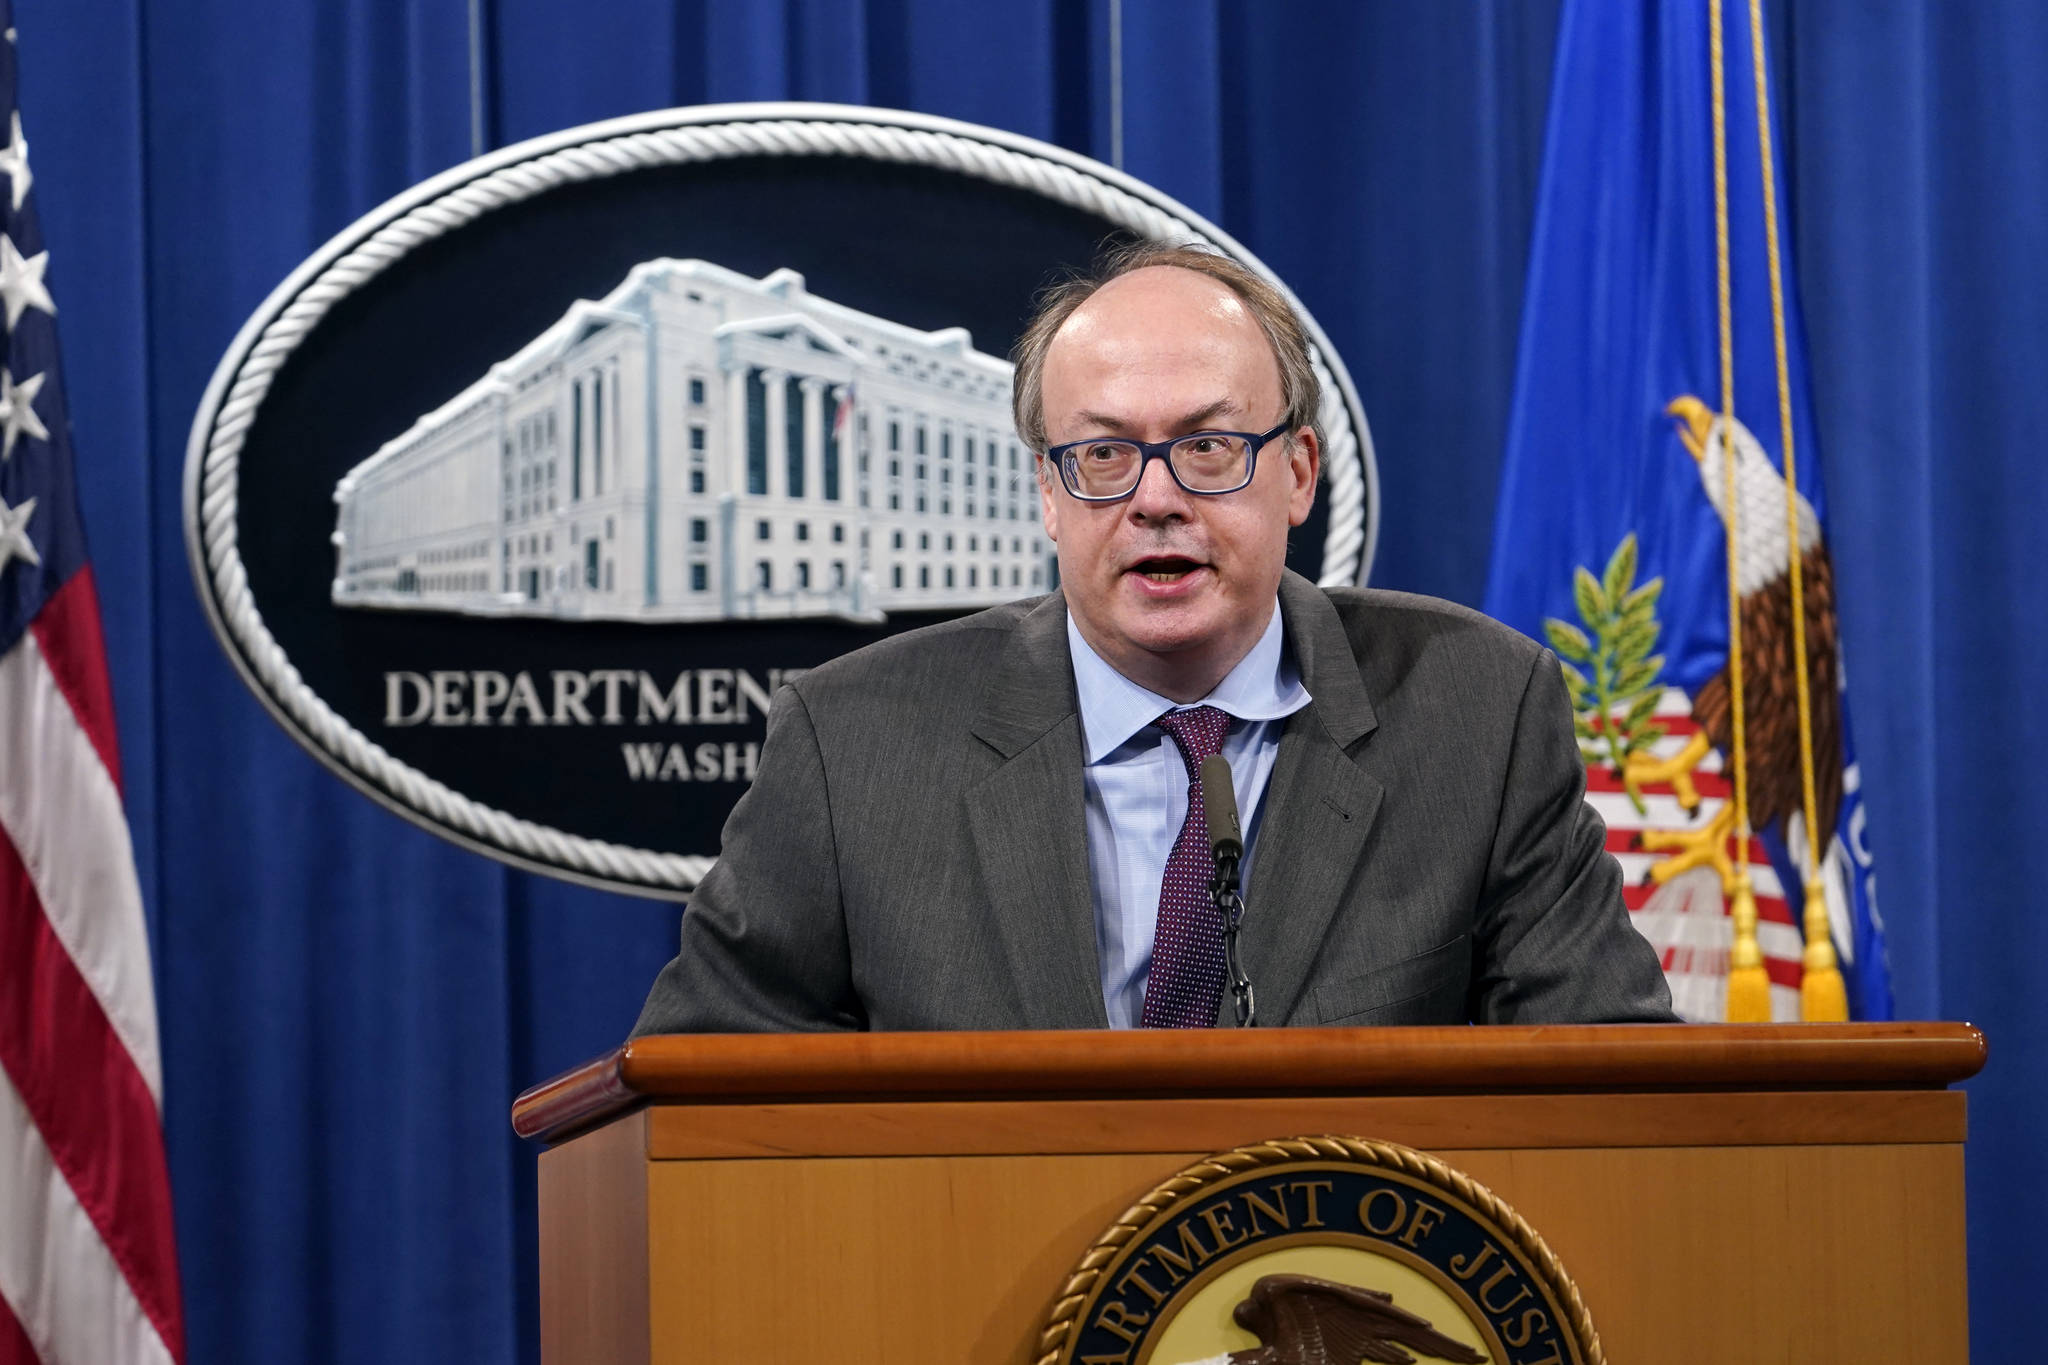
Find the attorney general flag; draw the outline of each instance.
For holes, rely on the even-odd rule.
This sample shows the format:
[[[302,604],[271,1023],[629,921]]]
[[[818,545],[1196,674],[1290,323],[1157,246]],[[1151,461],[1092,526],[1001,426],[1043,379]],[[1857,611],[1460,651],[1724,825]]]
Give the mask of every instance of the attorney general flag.
[[[1853,1018],[1890,1017],[1890,986],[1836,637],[1823,493],[1782,187],[1777,190],[1779,289],[1772,288],[1751,8],[1727,0],[1720,109],[1725,166],[1718,173],[1710,0],[1567,0],[1563,10],[1486,607],[1492,615],[1551,642],[1569,667],[1592,801],[1606,819],[1637,924],[1661,952],[1680,1013],[1695,1020],[1723,1018],[1732,873],[1729,509],[1740,535],[1734,596],[1739,605],[1753,874],[1773,1018],[1799,1017],[1805,828],[1788,572],[1795,553],[1802,567],[1818,826],[1827,831],[1822,879]],[[1725,188],[1732,425],[1724,422],[1716,176]],[[1796,530],[1787,515],[1783,397],[1796,458]],[[1733,448],[1736,479],[1730,504],[1726,452]]]

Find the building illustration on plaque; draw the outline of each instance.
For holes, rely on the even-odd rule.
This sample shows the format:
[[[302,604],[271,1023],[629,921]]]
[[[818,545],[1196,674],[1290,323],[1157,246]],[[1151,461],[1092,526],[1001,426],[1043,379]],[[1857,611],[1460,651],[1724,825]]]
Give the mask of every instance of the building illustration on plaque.
[[[1051,585],[1052,548],[1041,527],[1031,458],[1011,427],[1012,366],[974,349],[965,329],[922,332],[809,294],[800,273],[782,268],[759,280],[698,259],[644,261],[602,301],[577,301],[557,323],[351,470],[337,483],[333,600],[338,606],[556,618],[665,621],[813,617],[879,620],[892,611],[972,609],[1043,591]]]

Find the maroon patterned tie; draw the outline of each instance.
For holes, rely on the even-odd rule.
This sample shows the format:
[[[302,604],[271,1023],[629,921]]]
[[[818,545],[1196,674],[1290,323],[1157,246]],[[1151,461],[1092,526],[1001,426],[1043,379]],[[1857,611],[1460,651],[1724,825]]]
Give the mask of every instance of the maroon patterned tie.
[[[1140,1022],[1143,1027],[1212,1028],[1226,976],[1220,919],[1208,890],[1216,869],[1203,815],[1200,764],[1204,758],[1218,753],[1232,717],[1211,705],[1168,713],[1156,722],[1173,737],[1181,752],[1189,781],[1187,814],[1166,864],[1149,973]]]

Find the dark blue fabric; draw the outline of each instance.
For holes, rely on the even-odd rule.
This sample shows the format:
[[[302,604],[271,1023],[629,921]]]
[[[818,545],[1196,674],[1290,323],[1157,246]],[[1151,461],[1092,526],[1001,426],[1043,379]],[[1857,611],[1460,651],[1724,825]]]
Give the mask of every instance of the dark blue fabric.
[[[153,927],[192,1359],[219,1363],[534,1359],[533,1150],[510,1138],[505,1111],[517,1089],[616,1042],[675,940],[676,910],[513,874],[416,831],[335,780],[289,741],[236,678],[200,617],[178,520],[184,442],[205,381],[238,326],[300,259],[386,196],[470,154],[469,7],[451,0],[16,0],[22,96],[60,317],[84,511],[103,596],[136,843]],[[2043,1082],[2042,923],[2026,859],[2042,828],[2030,783],[2045,726],[2026,689],[2043,681],[2044,473],[2031,439],[2048,427],[2041,237],[2048,218],[2044,18],[2028,0],[1871,12],[1855,0],[1774,4],[1794,224],[1849,661],[1902,1014],[1976,1017],[1993,1031],[1995,1061],[1973,1096],[1971,1208],[1978,1354],[2021,1349],[2030,1232],[2048,1212],[2048,1173],[2033,1150]],[[1554,4],[1356,5],[1346,0],[1123,0],[1126,166],[1222,223],[1294,285],[1350,363],[1380,446],[1385,504],[1377,582],[1478,602],[1485,579],[1551,69]],[[611,115],[705,100],[804,98],[872,102],[977,120],[1108,157],[1111,132],[1107,0],[675,0],[586,5],[489,0],[479,86],[488,146]]]

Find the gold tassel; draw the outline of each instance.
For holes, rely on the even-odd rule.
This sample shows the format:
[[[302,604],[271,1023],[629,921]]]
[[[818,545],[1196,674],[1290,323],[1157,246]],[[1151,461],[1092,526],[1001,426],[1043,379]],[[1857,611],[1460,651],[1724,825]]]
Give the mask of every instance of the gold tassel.
[[[1731,1023],[1769,1022],[1772,1016],[1768,980],[1757,936],[1758,911],[1747,866],[1740,864],[1730,907],[1734,933],[1727,984],[1726,1020]]]
[[[1806,1022],[1843,1022],[1849,1018],[1845,986],[1832,940],[1823,884],[1816,875],[1805,886],[1804,923],[1805,942],[1801,991],[1801,1019]]]

